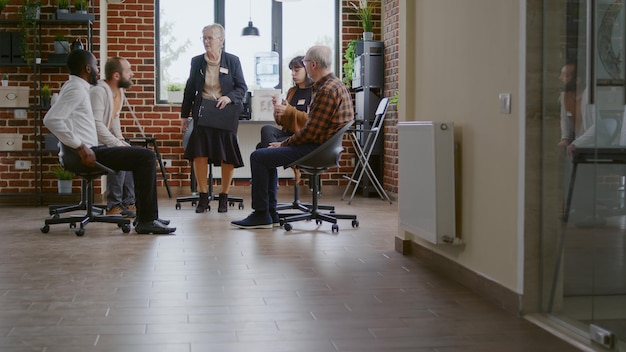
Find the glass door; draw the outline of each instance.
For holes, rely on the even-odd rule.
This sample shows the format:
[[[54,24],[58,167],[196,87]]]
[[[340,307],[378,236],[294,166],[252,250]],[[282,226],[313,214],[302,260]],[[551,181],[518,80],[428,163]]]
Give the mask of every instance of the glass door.
[[[542,224],[543,310],[570,326],[586,334],[597,343],[616,350],[625,350],[621,341],[626,341],[626,206],[625,198],[626,158],[625,89],[625,12],[622,0],[544,0],[544,71],[542,173]]]

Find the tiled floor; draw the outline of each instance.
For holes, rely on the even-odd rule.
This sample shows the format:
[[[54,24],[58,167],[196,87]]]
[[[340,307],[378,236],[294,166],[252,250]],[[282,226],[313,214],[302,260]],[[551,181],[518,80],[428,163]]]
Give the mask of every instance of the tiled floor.
[[[272,352],[281,351],[313,352],[342,351],[486,352],[519,351],[578,351],[574,347],[525,320],[511,315],[480,298],[469,290],[430,271],[413,258],[403,256],[393,250],[397,225],[396,203],[391,205],[376,198],[357,198],[349,205],[326,193],[322,202],[336,204],[339,212],[356,212],[361,226],[353,229],[348,221],[341,222],[339,234],[330,233],[330,224],[296,223],[291,233],[281,229],[249,231],[229,228],[229,221],[247,216],[250,202],[246,193],[245,209],[195,214],[190,203],[183,203],[180,210],[175,210],[175,200],[160,197],[161,218],[170,218],[178,229],[175,235],[158,236],[126,234],[111,224],[89,224],[84,237],[78,237],[65,225],[53,226],[47,235],[38,231],[48,213],[46,208],[1,208],[2,225],[0,253],[0,351],[82,352],[87,351],[177,352],[218,351]]]

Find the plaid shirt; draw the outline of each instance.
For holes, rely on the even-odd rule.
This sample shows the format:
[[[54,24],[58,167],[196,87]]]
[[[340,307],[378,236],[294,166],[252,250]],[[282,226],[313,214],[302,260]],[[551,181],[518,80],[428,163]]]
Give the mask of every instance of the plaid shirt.
[[[309,144],[322,144],[347,123],[354,120],[354,110],[351,96],[344,83],[331,73],[314,83],[313,88],[313,94],[307,121],[303,128],[294,133],[291,137],[281,143],[282,146]]]

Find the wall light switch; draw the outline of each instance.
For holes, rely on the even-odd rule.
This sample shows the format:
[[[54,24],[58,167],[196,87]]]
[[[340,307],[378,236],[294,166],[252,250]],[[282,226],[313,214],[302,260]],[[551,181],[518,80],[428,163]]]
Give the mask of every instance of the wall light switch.
[[[510,114],[511,112],[511,94],[509,93],[500,93],[499,96],[499,109],[500,113],[505,114]]]
[[[25,109],[18,109],[14,110],[14,118],[17,119],[26,119],[27,117],[27,110]]]
[[[15,169],[22,170],[26,170],[30,169],[31,163],[30,161],[26,160],[16,160],[15,163]]]

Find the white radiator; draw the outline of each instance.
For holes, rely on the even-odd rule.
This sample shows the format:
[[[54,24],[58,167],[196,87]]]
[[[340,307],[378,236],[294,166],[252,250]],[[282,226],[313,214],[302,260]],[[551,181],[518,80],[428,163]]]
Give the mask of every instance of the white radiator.
[[[460,244],[460,239],[456,237],[455,194],[454,125],[450,122],[446,123],[427,121],[398,122],[399,162],[399,185],[398,189],[399,227],[434,244]]]
[[[238,136],[239,145],[244,163],[243,167],[234,169],[233,179],[251,179],[250,159],[250,155],[256,148],[256,146],[260,140],[260,131],[263,125],[273,124],[273,122],[240,121],[237,134]],[[294,178],[293,170],[289,169],[286,170],[280,166],[278,169],[278,178]],[[212,170],[214,179],[221,179],[221,168],[215,166]]]

